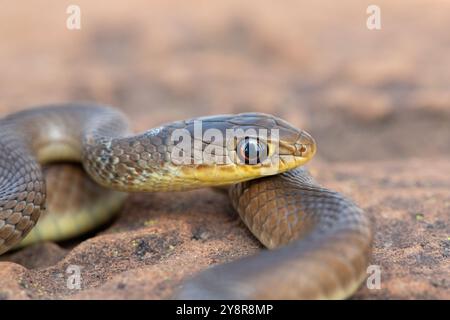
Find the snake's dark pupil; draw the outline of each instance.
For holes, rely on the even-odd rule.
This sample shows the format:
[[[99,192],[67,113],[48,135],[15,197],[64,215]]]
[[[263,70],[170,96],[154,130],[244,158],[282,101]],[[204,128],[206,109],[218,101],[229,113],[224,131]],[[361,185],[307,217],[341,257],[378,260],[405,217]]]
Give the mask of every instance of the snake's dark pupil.
[[[255,159],[255,155],[258,156],[258,149],[256,145],[252,142],[248,142],[245,147],[245,155],[247,159]]]
[[[257,138],[245,137],[245,139],[242,139],[239,143],[236,150],[239,157],[245,164],[249,164],[254,165],[259,163],[263,160],[268,156],[268,149],[266,144]]]
[[[254,139],[249,138],[245,138],[246,141],[244,149],[245,163],[248,164],[255,164],[259,163],[260,155],[261,148],[258,141]]]

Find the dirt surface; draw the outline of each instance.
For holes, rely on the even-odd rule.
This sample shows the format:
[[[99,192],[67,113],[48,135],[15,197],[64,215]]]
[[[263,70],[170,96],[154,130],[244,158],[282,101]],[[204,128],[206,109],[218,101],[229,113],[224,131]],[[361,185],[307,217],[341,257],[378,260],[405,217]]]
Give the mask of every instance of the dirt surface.
[[[275,114],[310,132],[318,142],[318,154],[309,167],[320,183],[348,195],[364,208],[374,223],[375,239],[372,262],[382,268],[381,290],[370,290],[363,286],[355,295],[355,299],[450,299],[450,63],[449,4],[441,1],[378,1],[382,15],[382,30],[370,32],[366,27],[366,4],[359,1],[317,1],[313,2],[287,1],[283,6],[253,1],[196,2],[174,1],[128,1],[122,4],[103,1],[77,1],[82,13],[82,30],[68,30],[65,26],[67,1],[38,1],[28,6],[10,2],[3,4],[0,16],[0,115],[47,103],[87,100],[114,105],[128,114],[137,132],[164,122],[209,114],[260,111]],[[257,252],[263,248],[245,228],[223,194],[209,189],[182,193],[131,194],[116,221],[89,235],[61,244],[45,243],[0,256],[0,299],[106,298],[169,298],[185,278],[212,265],[234,260]],[[68,266],[81,266],[82,289],[70,289]]]

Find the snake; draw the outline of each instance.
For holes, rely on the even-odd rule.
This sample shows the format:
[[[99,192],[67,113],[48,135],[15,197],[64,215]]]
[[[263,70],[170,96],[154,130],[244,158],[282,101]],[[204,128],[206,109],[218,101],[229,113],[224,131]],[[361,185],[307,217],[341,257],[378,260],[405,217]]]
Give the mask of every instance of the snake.
[[[75,102],[34,107],[8,115],[0,120],[0,254],[37,241],[67,239],[104,223],[119,208],[129,192],[169,192],[214,187],[226,190],[232,205],[246,226],[267,250],[223,264],[216,265],[192,275],[175,290],[173,299],[344,299],[353,295],[366,278],[366,270],[370,260],[373,234],[370,221],[365,212],[350,199],[317,183],[304,165],[315,156],[317,148],[315,141],[310,134],[275,116],[257,112],[200,117],[167,123],[138,134],[133,133],[127,117],[119,110],[109,106]]]

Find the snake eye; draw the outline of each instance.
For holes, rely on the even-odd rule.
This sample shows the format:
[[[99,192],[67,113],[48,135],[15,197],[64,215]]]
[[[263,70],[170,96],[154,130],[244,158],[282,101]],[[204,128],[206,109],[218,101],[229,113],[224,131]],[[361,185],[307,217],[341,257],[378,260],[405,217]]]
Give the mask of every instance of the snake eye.
[[[257,164],[261,162],[266,158],[268,154],[268,150],[267,145],[258,139],[254,138],[247,137],[241,140],[238,145],[236,150],[239,157],[241,161],[242,161],[246,164]]]

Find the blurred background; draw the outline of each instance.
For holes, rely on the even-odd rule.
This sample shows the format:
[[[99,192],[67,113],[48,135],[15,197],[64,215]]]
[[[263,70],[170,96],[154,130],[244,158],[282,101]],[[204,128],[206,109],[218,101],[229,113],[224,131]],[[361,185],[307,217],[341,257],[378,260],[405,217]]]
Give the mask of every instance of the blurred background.
[[[351,197],[369,214],[374,223],[375,237],[373,263],[382,266],[382,289],[370,290],[363,286],[354,297],[365,299],[450,299],[450,114],[450,0],[348,1],[318,0],[314,1],[161,0],[93,1],[33,0],[29,1],[2,1],[0,7],[0,117],[8,113],[47,103],[86,101],[113,105],[128,114],[136,131],[143,131],[162,123],[204,115],[257,111],[275,114],[310,132],[318,144],[318,152],[310,167],[318,181]],[[227,198],[210,190],[199,190],[181,194],[144,194],[131,196],[117,219],[96,236],[90,235],[69,246],[48,244],[5,255],[0,259],[19,263],[0,266],[0,298],[169,298],[185,279],[211,265],[227,262],[260,251],[261,245],[250,234],[232,209]],[[65,268],[70,264],[83,265],[83,290],[78,293],[65,288]],[[369,15],[366,11],[371,3],[381,8],[381,30],[369,30],[366,25]],[[81,11],[81,30],[69,30],[66,26],[69,5],[77,5]]]
[[[109,104],[125,110],[133,121],[136,130],[144,130],[163,122],[210,114],[255,111],[273,113],[312,133],[319,145],[318,159],[333,161],[396,159],[406,157],[431,157],[450,154],[450,21],[449,17],[450,3],[446,1],[376,1],[381,10],[381,30],[370,30],[366,27],[367,9],[371,1],[284,1],[282,5],[275,1],[144,1],[132,0],[124,2],[96,1],[49,1],[39,0],[29,4],[8,1],[1,4],[0,17],[0,115],[39,104],[79,100],[87,100]],[[81,10],[81,30],[66,29],[67,6],[77,4]]]

